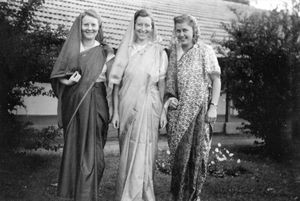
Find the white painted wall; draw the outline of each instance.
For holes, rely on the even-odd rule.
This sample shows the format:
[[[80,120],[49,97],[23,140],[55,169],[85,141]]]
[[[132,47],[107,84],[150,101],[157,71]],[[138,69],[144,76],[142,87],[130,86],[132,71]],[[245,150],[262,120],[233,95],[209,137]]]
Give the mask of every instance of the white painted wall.
[[[28,96],[24,97],[24,103],[26,106],[26,108],[21,108],[21,107],[17,109],[16,114],[21,115],[56,115],[57,113],[57,99],[52,97],[44,96],[39,96],[33,97],[35,96],[27,97]],[[226,98],[226,94],[222,94],[220,97],[218,107],[218,114],[221,115],[225,115]],[[37,84],[44,86],[46,90],[52,89],[51,88],[50,84]]]
[[[24,104],[26,107],[27,108],[20,107],[17,109],[16,114],[19,115],[57,115],[57,99],[53,97],[45,96],[29,96],[31,97],[25,96],[24,99]],[[51,86],[52,85],[43,83],[44,84],[36,84],[38,85],[42,85],[47,90],[51,89]]]

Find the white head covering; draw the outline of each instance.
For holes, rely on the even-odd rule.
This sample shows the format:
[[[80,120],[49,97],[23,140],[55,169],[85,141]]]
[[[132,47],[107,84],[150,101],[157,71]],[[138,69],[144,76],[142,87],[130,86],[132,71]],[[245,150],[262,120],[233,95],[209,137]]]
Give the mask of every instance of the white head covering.
[[[150,40],[152,42],[158,42],[159,40],[157,33],[157,30],[150,12],[142,9],[143,10],[139,10],[135,13],[134,18],[133,18],[128,26],[127,30],[118,49],[113,66],[112,65],[112,70],[110,74],[109,80],[110,84],[120,84],[125,69],[128,63],[129,57],[129,49],[134,43],[136,39],[135,30],[135,26],[134,28],[135,23],[135,19],[140,16],[143,17],[150,17],[152,21],[152,32]],[[142,14],[144,14],[145,12],[146,16]]]

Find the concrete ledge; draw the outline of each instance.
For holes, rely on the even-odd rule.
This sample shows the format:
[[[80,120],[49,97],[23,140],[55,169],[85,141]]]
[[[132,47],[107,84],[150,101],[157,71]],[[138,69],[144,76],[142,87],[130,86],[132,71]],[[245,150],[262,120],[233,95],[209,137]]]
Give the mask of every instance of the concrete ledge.
[[[226,122],[228,123],[224,123],[225,133],[226,134],[238,134],[242,133],[241,127],[242,129],[243,125],[243,122]]]
[[[57,116],[55,115],[17,115],[17,119],[22,121],[25,122],[31,122],[33,123],[33,127],[37,129],[41,129],[52,125],[57,125]],[[222,116],[220,117],[214,125],[213,130],[214,133],[235,134],[240,134],[241,132],[240,127],[242,127],[242,123],[245,122],[244,120],[235,118],[232,118],[233,122],[228,122],[226,123],[222,122]],[[112,127],[112,125],[109,125],[109,134],[108,138],[116,138],[118,137],[117,130]],[[161,129],[159,134],[166,134],[166,129]]]

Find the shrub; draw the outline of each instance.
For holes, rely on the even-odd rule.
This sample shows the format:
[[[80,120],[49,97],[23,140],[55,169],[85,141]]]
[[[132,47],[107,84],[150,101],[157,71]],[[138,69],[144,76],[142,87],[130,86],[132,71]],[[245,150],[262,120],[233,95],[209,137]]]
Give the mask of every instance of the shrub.
[[[21,133],[22,137],[22,142],[20,143],[20,147],[25,149],[32,150],[36,150],[40,148],[46,149],[47,150],[56,151],[63,146],[61,141],[62,137],[62,130],[55,126],[49,126],[40,130],[30,127],[23,130],[23,133]]]
[[[35,13],[42,4],[44,0],[33,0],[27,2],[23,1],[19,4],[13,1],[4,2],[0,2],[0,47],[0,92],[1,96],[0,101],[0,147],[5,149],[16,148],[18,143],[17,136],[19,132],[18,128],[23,126],[16,121],[12,112],[16,109],[16,106],[23,106],[23,96],[49,95],[42,87],[35,87],[34,82],[49,82],[49,76],[56,57],[63,43],[65,32],[61,26],[55,30],[51,29],[49,25],[42,25],[34,20]],[[16,10],[15,6],[19,6]],[[17,5],[13,6],[14,2]]]
[[[238,111],[240,117],[248,121],[250,125],[244,125],[244,129],[249,129],[252,134],[265,140],[266,145],[271,154],[278,156],[285,151],[290,134],[284,131],[289,124],[288,119],[292,114],[295,96],[294,91],[295,76],[294,75],[299,47],[300,20],[299,15],[299,5],[294,5],[295,12],[291,14],[290,12],[286,11],[257,12],[247,16],[232,10],[236,13],[237,19],[228,24],[224,24],[225,29],[229,35],[229,39],[221,42],[221,45],[227,49],[226,56],[222,61],[227,88],[227,93],[233,101],[234,105]]]
[[[208,166],[208,170],[209,174],[215,177],[219,177],[222,178],[226,176],[235,176],[233,177],[239,176],[243,174],[251,172],[245,168],[241,165],[241,161],[240,159],[236,159],[234,158],[234,154],[232,153],[227,149],[223,147],[222,147],[221,143],[218,143],[216,147],[212,150],[211,149],[210,160]]]
[[[208,168],[208,172],[211,176],[218,177],[222,178],[226,176],[235,176],[233,177],[239,176],[242,174],[251,173],[250,171],[245,168],[241,165],[241,161],[240,159],[236,159],[234,158],[234,154],[232,153],[227,149],[221,146],[221,142],[220,144],[219,142],[215,148],[211,150],[209,159]],[[170,175],[172,171],[172,167],[170,163],[170,152],[167,148],[167,150],[158,150],[158,156],[156,160],[156,169],[165,174],[166,174]]]

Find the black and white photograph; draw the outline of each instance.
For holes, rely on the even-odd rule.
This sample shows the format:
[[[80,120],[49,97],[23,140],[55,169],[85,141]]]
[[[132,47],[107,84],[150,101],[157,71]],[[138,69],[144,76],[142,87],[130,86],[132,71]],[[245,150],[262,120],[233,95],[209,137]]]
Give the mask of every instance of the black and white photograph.
[[[300,201],[300,0],[0,0],[0,201]]]

